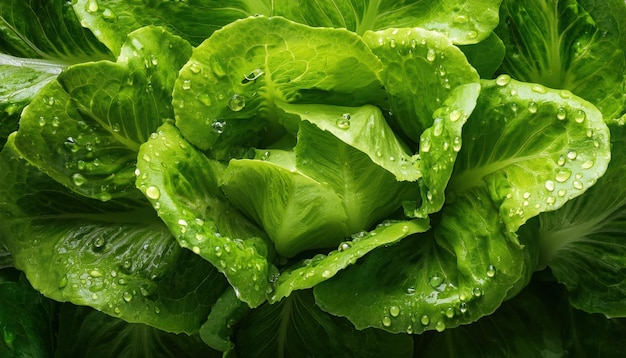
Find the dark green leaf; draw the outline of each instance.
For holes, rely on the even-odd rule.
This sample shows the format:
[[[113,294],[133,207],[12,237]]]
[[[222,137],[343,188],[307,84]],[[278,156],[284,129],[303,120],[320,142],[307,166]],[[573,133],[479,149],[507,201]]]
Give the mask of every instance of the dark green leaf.
[[[270,262],[273,252],[262,231],[252,224],[230,204],[218,186],[224,169],[222,164],[207,157],[182,138],[178,130],[172,124],[166,123],[140,148],[137,166],[137,186],[150,201],[160,217],[174,234],[180,246],[187,248],[210,262],[222,272],[236,291],[238,297],[253,307],[260,305],[266,298],[272,266]]]
[[[23,270],[34,287],[46,296],[58,301],[68,301],[78,305],[88,305],[109,314],[131,322],[145,323],[167,331],[191,333],[197,331],[208,314],[211,306],[227,285],[222,276],[209,264],[191,252],[181,248],[146,201],[112,200],[105,203],[74,194],[20,158],[12,144],[12,135],[0,156],[1,175],[0,180],[0,208],[1,234],[13,257],[16,268]]]
[[[494,33],[493,33],[484,40],[476,44],[458,46],[466,56],[468,61],[477,71],[482,79],[491,79],[496,71],[500,68],[505,55],[505,49],[504,44],[500,38]]]

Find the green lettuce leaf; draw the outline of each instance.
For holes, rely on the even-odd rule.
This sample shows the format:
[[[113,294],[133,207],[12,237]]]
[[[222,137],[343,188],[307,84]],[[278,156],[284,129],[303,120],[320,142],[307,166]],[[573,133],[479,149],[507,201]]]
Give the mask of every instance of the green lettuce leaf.
[[[505,0],[501,7],[501,21],[496,32],[503,40],[507,51],[501,71],[509,74],[517,80],[543,84],[548,87],[568,90],[596,105],[606,118],[614,118],[624,114],[626,107],[626,56],[624,52],[626,45],[623,24],[626,17],[626,4],[620,0],[548,0],[535,0],[523,2],[512,0]]]
[[[227,286],[227,282],[212,266],[191,252],[181,248],[147,202],[115,199],[105,203],[73,193],[20,158],[12,142],[12,135],[0,156],[1,177],[0,182],[0,206],[1,236],[12,254],[16,268],[23,271],[34,288],[49,298],[78,305],[87,305],[130,322],[145,323],[169,332],[196,332],[208,314],[211,306]]]
[[[293,20],[313,26],[334,27],[343,27],[362,35],[369,30],[375,31],[395,27],[419,27],[440,32],[452,39],[455,43],[464,44],[475,43],[487,37],[498,23],[498,10],[501,0],[477,1],[473,2],[452,0],[437,1],[419,0],[384,1],[380,0],[371,1],[361,0],[316,0],[301,2],[296,6],[289,0],[274,0],[274,14],[284,16]]]
[[[420,333],[427,330],[443,330],[472,322],[481,317],[490,314],[506,299],[513,296],[527,283],[536,264],[536,254],[526,249],[524,242],[520,242],[515,234],[508,231],[498,215],[497,205],[489,199],[488,192],[485,188],[476,187],[453,203],[444,207],[440,220],[431,232],[406,238],[392,246],[378,248],[333,278],[315,286],[314,290],[317,304],[324,310],[335,315],[347,317],[358,329],[374,327],[393,332]]]
[[[169,333],[141,323],[128,323],[120,319],[112,317],[87,307],[64,305],[60,308],[59,317],[58,339],[55,356],[74,357],[123,358],[152,358],[156,357],[171,358],[220,357],[218,353],[203,344],[197,335],[175,334]]]
[[[513,80],[507,75],[501,75],[496,80],[483,82],[483,87],[476,109],[463,130],[463,146],[459,154],[447,191],[452,197],[476,186],[489,187],[491,199],[500,204],[500,215],[513,233],[527,220],[544,211],[556,210],[569,200],[581,194],[592,185],[605,173],[610,157],[609,130],[597,108],[567,91],[550,90],[540,85],[524,83]]]
[[[458,46],[464,54],[469,62],[477,71],[482,79],[490,79],[494,77],[494,74],[500,67],[504,58],[506,50],[503,42],[495,33],[491,33],[491,35],[484,40],[476,44],[464,45]]]
[[[218,350],[227,354],[231,352],[235,346],[231,339],[233,335],[236,323],[242,318],[244,314],[248,313],[250,309],[248,305],[238,299],[234,290],[228,288],[216,302],[211,311],[206,322],[202,326],[199,332],[202,341],[212,348]]]
[[[3,281],[0,277],[0,330],[3,339],[0,339],[0,355],[4,357],[53,357],[53,348],[54,344],[52,340],[53,332],[52,318],[53,310],[52,304],[31,287],[22,275],[17,281]]]
[[[540,237],[540,268],[548,266],[558,281],[567,286],[570,301],[573,306],[591,313],[601,313],[609,317],[626,317],[626,281],[623,276],[626,271],[626,241],[623,234],[626,223],[626,155],[622,149],[626,146],[626,129],[622,126],[610,125],[613,149],[613,156],[606,173],[598,182],[580,197],[566,203],[564,207],[554,212],[544,213],[539,216],[537,224],[527,228],[529,235],[536,235]]]
[[[356,330],[348,320],[326,314],[316,306],[311,291],[301,291],[292,295],[279,303],[271,305],[267,304],[251,312],[238,322],[234,338],[236,355],[242,357],[291,357],[300,356],[325,357],[329,356],[336,357],[413,357],[413,340],[407,335],[396,335],[374,329]]]
[[[445,199],[444,191],[453,169],[457,154],[462,145],[461,134],[462,128],[474,108],[480,89],[478,74],[470,65],[461,51],[446,37],[438,33],[417,28],[395,28],[382,31],[365,33],[364,40],[384,64],[382,77],[391,107],[391,125],[401,129],[402,133],[414,142],[420,158],[419,169],[422,176],[419,180],[421,192],[413,210],[406,210],[411,216],[422,217],[440,210]]]
[[[277,104],[282,102],[295,103],[314,103],[351,106],[382,103],[385,95],[377,76],[382,65],[356,34],[343,29],[313,28],[278,17],[269,18],[260,16],[236,21],[217,31],[195,49],[191,58],[181,71],[173,92],[173,103],[176,116],[176,123],[187,140],[202,149],[211,149],[214,157],[228,159],[240,147],[246,148],[253,146],[265,147],[282,136],[284,131],[279,123]]]
[[[59,75],[57,80],[50,83],[37,93],[31,104],[24,110],[16,139],[16,145],[24,157],[56,180],[82,195],[103,200],[124,196],[135,191],[135,163],[139,147],[167,118],[173,118],[173,112],[170,104],[172,87],[179,70],[191,54],[191,46],[185,41],[166,32],[161,28],[147,27],[130,34],[117,63],[102,61],[71,66]]]
[[[152,0],[75,0],[71,3],[82,25],[92,30],[96,37],[117,55],[126,39],[126,34],[145,26],[152,25],[165,27],[171,32],[185,39],[195,46],[210,36],[213,32],[238,19],[257,14],[271,15],[270,0],[237,0],[233,1],[213,0],[196,0],[174,1]]]
[[[22,58],[40,58],[66,65],[76,63],[107,59],[112,59],[111,54],[103,44],[98,41],[91,32],[82,26],[68,2],[49,0],[1,0],[0,5],[0,52]]]
[[[180,132],[169,122],[160,127],[140,149],[136,172],[137,176],[136,185],[150,201],[158,214],[176,238],[180,246],[188,249],[210,262],[225,275],[241,300],[254,307],[265,301],[267,291],[271,289],[269,285],[269,277],[273,274],[270,262],[273,252],[265,237],[265,233],[249,222],[225,197],[218,185],[224,171],[223,164],[208,158],[182,138]]]
[[[386,221],[370,232],[363,231],[353,235],[351,239],[341,243],[336,250],[331,251],[328,255],[318,254],[311,259],[307,259],[282,271],[275,284],[275,289],[268,302],[274,303],[290,295],[292,291],[311,288],[320,283],[334,276],[341,270],[353,264],[360,258],[378,247],[391,244],[415,233],[426,232],[429,228],[429,223],[427,219],[415,219],[410,221]]]

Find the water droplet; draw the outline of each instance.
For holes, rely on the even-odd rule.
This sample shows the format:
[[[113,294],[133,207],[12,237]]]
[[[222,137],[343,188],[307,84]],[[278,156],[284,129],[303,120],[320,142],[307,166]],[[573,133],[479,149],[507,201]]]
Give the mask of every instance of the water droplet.
[[[397,306],[392,306],[389,308],[389,312],[392,317],[398,317],[400,313],[400,308]]]
[[[160,197],[160,191],[158,187],[154,186],[150,186],[146,189],[145,193],[148,198],[154,200],[158,200]]]
[[[564,189],[560,189],[557,193],[558,196],[560,197],[564,197],[567,193],[568,192]]]
[[[585,161],[581,166],[582,169],[589,169],[593,167],[594,165],[594,161],[592,160],[587,160],[589,161]]]
[[[549,180],[547,180],[545,184],[546,191],[547,190],[551,192],[555,190],[555,183],[553,181]]]
[[[579,123],[583,123],[585,121],[586,117],[586,113],[582,110],[578,110],[575,115],[574,118],[575,122]]]
[[[117,16],[114,11],[113,11],[109,8],[105,8],[102,14],[103,17],[106,21],[113,22],[117,20]]]
[[[261,160],[265,161],[269,159],[271,155],[271,152],[270,151],[266,151],[262,153],[260,157]]]
[[[577,180],[576,179],[573,183],[573,187],[578,190],[582,190],[584,187],[582,183],[583,182],[581,182]]]
[[[565,156],[562,155],[561,154],[557,160],[557,165],[560,166],[564,166],[566,162]]]
[[[395,39],[392,38],[390,41],[390,46],[391,48],[395,48],[396,47],[396,43]]]
[[[455,314],[455,311],[453,307],[450,307],[446,309],[445,314],[447,318],[453,318]]]
[[[453,149],[455,152],[459,152],[461,149],[462,145],[462,141],[460,136],[456,136],[453,140]]]
[[[46,119],[42,116],[40,117],[39,118],[39,122],[38,120],[39,125],[43,127],[43,125],[44,127],[46,123]]]
[[[344,117],[342,117],[336,120],[336,125],[339,129],[346,130],[350,128],[350,121]]]
[[[181,87],[183,90],[187,90],[191,89],[191,80],[187,79],[185,81],[184,79]]]
[[[442,321],[437,321],[435,325],[435,329],[439,332],[443,332],[446,328],[446,324]]]
[[[427,137],[424,137],[420,138],[420,151],[426,153],[430,151],[431,145],[430,139]]]
[[[572,173],[571,172],[569,169],[564,169],[559,171],[558,171],[555,177],[555,180],[560,183],[562,183],[566,181],[570,178]]]
[[[94,293],[91,295],[92,300],[98,300],[99,297],[98,294]]]
[[[94,13],[98,11],[99,10],[99,6],[97,1],[95,0],[88,0],[85,5],[85,10],[89,13]]]
[[[496,269],[494,265],[489,265],[486,273],[488,277],[492,278],[494,277],[496,273]]]
[[[347,242],[344,242],[340,244],[338,248],[338,251],[342,252],[347,250],[351,248],[352,247],[351,243]]]
[[[216,120],[211,123],[211,127],[215,133],[220,134],[222,134],[224,131],[226,126],[226,122],[224,121],[220,121]]]
[[[119,307],[115,307],[114,309],[114,313],[119,315],[121,313],[121,309]]]
[[[467,303],[465,302],[461,302],[459,306],[459,311],[463,314],[467,312],[468,310]]]
[[[438,117],[437,119],[436,117],[433,123],[433,135],[437,137],[438,136],[440,136],[443,132],[444,128],[443,123],[443,119]]]
[[[62,289],[62,288],[66,287],[68,283],[68,279],[67,275],[64,275],[60,281],[58,285],[58,288]]]
[[[449,115],[450,120],[454,122],[460,119],[462,115],[462,113],[460,110],[454,109],[456,110],[451,111]]]
[[[158,57],[157,59],[156,55],[152,54],[150,56],[150,62],[153,66],[157,66],[158,64]]]
[[[577,152],[573,150],[569,150],[567,153],[567,158],[571,160],[575,160],[576,159],[578,154],[577,153]]]
[[[481,288],[479,287],[477,287],[472,290],[472,294],[476,297],[481,297],[483,294],[483,292]]]
[[[566,119],[567,115],[565,108],[561,107],[560,106],[557,110],[557,115],[556,113],[557,119],[562,120]]]
[[[535,85],[532,87],[532,91],[537,93],[544,94],[548,91],[541,85]]]
[[[479,34],[475,31],[470,31],[467,33],[467,37],[470,39],[475,39],[478,35]]]
[[[427,51],[426,57],[427,61],[431,62],[435,61],[437,55],[435,50],[431,48],[430,47]]]
[[[420,323],[425,326],[429,325],[430,323],[430,318],[429,316],[425,314],[426,315],[422,315],[420,319]]]
[[[499,75],[496,79],[496,84],[499,86],[505,86],[511,81],[511,77],[510,76],[506,74],[501,74],[503,75]]]
[[[102,272],[97,269],[95,269],[90,272],[91,277],[98,278],[103,276]]]
[[[127,291],[125,291],[122,296],[123,296],[124,301],[129,302],[131,301],[133,297],[131,293]]]
[[[460,24],[462,23],[466,23],[470,20],[469,19],[466,15],[455,15],[453,18],[453,22],[456,23]]]
[[[434,288],[439,287],[443,282],[444,280],[445,279],[437,274],[434,274],[429,280],[429,285]]]
[[[546,203],[549,205],[552,205],[556,203],[556,197],[552,196],[550,196],[546,199]]]
[[[201,252],[201,250],[199,246],[194,246],[193,245],[192,250],[195,254],[200,254]]]
[[[537,112],[538,108],[538,106],[536,102],[530,102],[528,105],[528,111],[533,114]]]
[[[233,111],[237,112],[243,110],[246,104],[245,101],[245,97],[239,94],[234,94],[230,99],[228,103],[228,107]]]
[[[572,97],[572,93],[570,91],[566,90],[561,90],[559,93],[562,98],[567,99],[571,98]]]
[[[72,175],[71,179],[74,185],[79,186],[81,186],[86,183],[87,180],[86,179],[83,175],[79,173],[76,173]]]
[[[390,327],[392,322],[391,323],[391,318],[387,316],[385,316],[384,318],[383,316],[382,322],[383,326],[388,327]]]

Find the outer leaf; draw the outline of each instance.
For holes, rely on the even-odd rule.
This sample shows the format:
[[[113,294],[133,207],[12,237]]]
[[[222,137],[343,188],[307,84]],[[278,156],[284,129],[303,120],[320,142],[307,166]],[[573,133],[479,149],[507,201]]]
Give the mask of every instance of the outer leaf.
[[[276,282],[274,292],[269,301],[274,303],[290,295],[292,291],[311,288],[320,283],[334,276],[341,270],[353,264],[360,258],[378,247],[391,244],[413,234],[427,231],[430,223],[425,219],[416,219],[411,221],[385,222],[369,233],[364,231],[352,236],[351,240],[342,242],[337,250],[333,250],[327,255],[317,255],[283,271]]]
[[[238,299],[235,292],[231,289],[225,291],[221,297],[217,301],[213,307],[207,320],[202,326],[199,332],[202,341],[212,348],[225,352],[225,355],[231,352],[234,348],[234,344],[231,340],[235,327],[236,322],[240,320],[244,314],[247,314],[250,310],[246,304]]]
[[[53,334],[51,324],[52,307],[51,303],[30,287],[24,278],[16,282],[0,282],[0,330],[4,338],[0,341],[0,354],[4,357],[26,357],[41,358],[53,356],[53,343],[51,339]]]
[[[382,77],[392,108],[392,124],[400,128],[407,137],[419,143],[420,167],[423,177],[419,182],[421,189],[421,198],[412,215],[422,217],[440,210],[444,201],[444,191],[451,174],[454,162],[462,144],[461,131],[466,120],[473,111],[480,89],[478,74],[469,64],[462,52],[451,43],[449,39],[438,33],[416,28],[399,28],[376,32],[369,32],[364,35],[364,40],[381,59],[385,66]]]
[[[497,205],[489,199],[487,189],[475,188],[454,203],[443,208],[441,220],[432,232],[405,239],[392,246],[378,249],[368,254],[356,265],[350,266],[333,278],[315,286],[314,290],[317,304],[324,310],[332,314],[346,317],[358,328],[375,327],[392,332],[420,333],[427,330],[443,330],[472,322],[483,316],[491,314],[506,299],[514,295],[528,282],[536,261],[536,255],[528,251],[513,233],[509,232],[499,218]]]
[[[257,14],[271,15],[270,0],[238,0],[234,1],[208,0],[167,1],[159,0],[127,0],[123,1],[111,0],[75,0],[73,4],[73,9],[81,20],[81,24],[92,30],[98,39],[104,43],[113,52],[117,54],[125,40],[127,34],[144,26],[151,25],[163,26],[173,33],[184,38],[196,46],[211,35],[216,30],[238,19]]]
[[[222,164],[209,159],[183,139],[178,131],[173,125],[168,123],[161,126],[148,142],[142,145],[137,166],[137,187],[145,194],[182,247],[188,248],[217,267],[226,277],[235,290],[239,298],[254,307],[265,301],[266,292],[269,288],[270,262],[271,254],[263,232],[253,225],[228,202],[218,187],[218,183],[223,171]]]
[[[42,60],[28,59],[22,59],[4,54],[0,54],[0,145],[4,144],[7,136],[18,128],[19,117],[23,108],[27,105],[41,88],[55,78],[61,71],[63,66]]]
[[[58,301],[68,301],[78,305],[87,305],[130,322],[142,322],[166,331],[191,333],[197,331],[208,314],[211,306],[227,285],[219,273],[210,265],[189,251],[182,250],[147,203],[114,200],[104,203],[74,194],[19,158],[12,142],[13,136],[9,140],[0,157],[1,174],[0,181],[0,218],[3,238],[13,256],[16,268],[24,271],[31,284],[46,296]]]
[[[288,113],[296,115],[302,120],[309,121],[323,131],[328,131],[343,142],[367,155],[371,161],[395,175],[397,181],[414,181],[422,176],[417,156],[408,155],[404,146],[398,139],[383,117],[381,110],[377,107],[369,105],[361,107],[352,107],[321,105],[304,105],[283,104],[279,106]],[[315,156],[324,153],[318,153],[302,160],[312,160]],[[329,154],[334,157],[337,150],[331,150]],[[314,139],[309,143],[315,143]]]
[[[291,257],[303,251],[312,249],[334,247],[349,235],[347,224],[347,216],[340,197],[334,191],[330,184],[318,181],[293,168],[285,167],[274,159],[281,152],[267,151],[269,160],[244,159],[231,161],[222,180],[222,188],[232,204],[250,217],[264,229],[273,242],[277,252],[281,255]]]
[[[510,231],[515,231],[528,219],[542,212],[557,209],[570,199],[581,194],[592,185],[604,174],[610,157],[609,132],[598,110],[592,105],[566,91],[549,90],[542,86],[518,82],[504,74],[494,81],[485,81],[477,106],[463,132],[463,146],[456,163],[454,174],[447,189],[451,195],[462,193],[473,186],[487,186],[491,192],[491,198],[500,204],[500,214]]]
[[[239,323],[235,339],[235,353],[241,357],[264,357],[279,358],[300,356],[319,357],[411,357],[412,353],[412,338],[406,335],[394,335],[378,330],[372,329],[360,331],[355,329],[346,319],[329,315],[319,309],[315,304],[310,291],[302,291],[289,297],[281,302],[273,305],[267,304],[252,312]]]
[[[496,32],[503,40],[507,49],[502,70],[518,80],[542,84],[554,88],[566,89],[591,102],[599,108],[605,117],[614,118],[624,114],[626,107],[625,81],[626,69],[626,56],[624,52],[626,45],[623,24],[626,17],[626,4],[620,0],[599,1],[595,0],[535,0],[522,2],[511,0],[505,0],[501,7],[501,22]]]
[[[111,54],[93,35],[90,31],[82,27],[73,10],[67,3],[61,1],[47,0],[1,0],[0,5],[0,52],[23,58],[41,58],[65,64],[69,64],[104,59],[111,59]]]
[[[549,266],[557,279],[567,287],[572,305],[588,312],[604,314],[609,317],[626,317],[626,281],[623,276],[626,271],[626,241],[623,233],[626,226],[626,186],[624,180],[626,176],[626,155],[622,149],[626,144],[626,132],[623,126],[611,125],[613,152],[612,160],[605,175],[599,179],[597,184],[580,197],[567,203],[564,207],[554,212],[544,213],[539,216],[539,227],[535,230],[531,230],[531,235],[540,235],[541,253],[541,267]]]
[[[478,357],[555,357],[571,356],[571,351],[565,348],[561,336],[562,330],[572,330],[577,328],[567,325],[568,317],[555,314],[560,305],[567,308],[567,303],[560,299],[560,293],[549,284],[542,284],[532,283],[518,295],[503,304],[496,312],[473,323],[443,332],[428,332],[416,337],[416,351],[420,352],[421,356],[427,358],[431,357],[435,358],[444,356],[449,358]]]
[[[314,26],[337,27],[344,27],[361,34],[369,30],[375,31],[395,27],[419,27],[444,33],[456,43],[463,44],[475,43],[485,38],[498,23],[498,10],[501,0],[475,1],[467,1],[447,0],[435,2],[424,0],[411,1],[405,0],[392,2],[380,0],[369,1],[363,0],[317,0],[299,2],[296,6],[288,0],[274,2],[275,14],[285,16],[291,19]]]
[[[83,195],[104,200],[127,195],[134,190],[136,156],[140,146],[165,119],[174,117],[171,106],[171,90],[179,69],[188,58],[192,49],[187,42],[158,28],[150,27],[139,30],[130,35],[117,63],[105,61],[72,66],[58,76],[58,81],[52,82],[39,92],[24,111],[15,143],[25,158],[43,170],[56,180]]]
[[[139,323],[128,323],[122,320],[104,314],[87,307],[64,305],[60,309],[58,335],[59,339],[55,357],[76,357],[119,358],[184,358],[207,357],[219,357],[218,353],[212,350],[201,342],[197,335],[191,336],[183,334],[176,335]]]
[[[383,101],[384,93],[377,77],[382,65],[356,34],[344,29],[331,29],[313,28],[280,18],[253,17],[233,22],[215,33],[195,49],[190,60],[181,71],[173,93],[177,124],[186,139],[202,149],[224,152],[223,156],[228,158],[232,150],[238,147],[264,146],[281,137],[278,122],[276,104],[280,102],[299,103],[319,103],[352,106],[358,106],[368,103],[377,104]]]

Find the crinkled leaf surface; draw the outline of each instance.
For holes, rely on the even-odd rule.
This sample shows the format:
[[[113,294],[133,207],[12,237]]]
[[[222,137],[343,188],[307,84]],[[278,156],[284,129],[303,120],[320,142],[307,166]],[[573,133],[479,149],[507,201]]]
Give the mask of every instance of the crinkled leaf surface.
[[[255,146],[262,147],[281,133],[276,105],[280,102],[299,103],[316,103],[351,106],[382,103],[385,95],[377,76],[381,68],[380,62],[365,45],[357,35],[344,29],[313,28],[278,17],[269,18],[261,16],[236,21],[219,30],[196,48],[189,62],[184,66],[176,83],[173,95],[177,126],[189,141],[200,148],[224,151],[227,158],[233,148]]]
[[[496,80],[483,82],[483,87],[476,109],[463,129],[463,145],[456,163],[453,176],[447,189],[450,196],[476,186],[489,187],[492,199],[500,204],[500,215],[511,231],[515,231],[528,219],[542,212],[557,209],[569,200],[581,194],[592,185],[604,174],[610,158],[609,130],[596,107],[566,91],[551,90],[539,85],[524,83],[513,80],[507,75],[501,75]]]
[[[430,213],[439,211],[444,201],[444,191],[451,174],[457,154],[462,145],[461,132],[466,120],[473,111],[480,89],[478,74],[470,65],[461,51],[451,43],[447,37],[438,33],[417,28],[398,28],[375,32],[367,32],[363,39],[376,55],[380,57],[384,65],[382,76],[391,107],[391,124],[401,129],[404,135],[419,144],[420,168],[423,177],[419,181],[421,189],[421,199],[411,214],[418,217],[423,217]]]
[[[243,159],[231,161],[222,179],[222,188],[232,204],[250,217],[264,229],[280,255],[291,257],[302,251],[319,248],[334,247],[348,235],[347,216],[341,200],[330,184],[318,181],[291,167],[287,167],[276,159],[280,154],[293,157],[293,153],[280,153],[280,151],[260,151],[257,155],[258,159]],[[266,156],[268,160],[262,160],[260,156]]]
[[[53,308],[49,301],[33,289],[24,278],[20,278],[17,282],[0,280],[0,328],[3,338],[0,342],[0,354],[4,357],[53,357],[52,326],[52,314]]]
[[[219,357],[220,355],[202,343],[197,335],[173,334],[139,323],[128,323],[118,318],[112,317],[87,307],[68,305],[63,305],[60,310],[59,315],[58,341],[55,356],[74,357],[123,358],[184,358],[207,357]]]
[[[311,259],[306,259],[301,262],[282,271],[275,284],[275,289],[270,299],[270,304],[290,295],[292,291],[311,288],[320,283],[334,276],[341,270],[353,264],[361,257],[378,247],[391,244],[413,234],[427,231],[430,227],[428,219],[415,219],[410,221],[384,222],[371,232],[363,231],[353,235],[351,239],[341,243],[336,250],[331,251],[328,255],[317,254]]]
[[[24,272],[32,285],[46,296],[58,301],[68,301],[78,305],[87,305],[130,322],[145,323],[166,331],[191,333],[197,331],[208,314],[211,306],[227,286],[226,280],[211,265],[189,251],[182,249],[146,201],[114,200],[104,203],[75,194],[51,179],[19,157],[13,145],[11,136],[0,157],[2,170],[0,198],[0,216],[3,238],[13,256],[16,267]]]
[[[561,330],[574,328],[566,324],[568,317],[556,314],[556,303],[560,303],[567,307],[567,303],[556,299],[561,295],[548,284],[532,284],[510,300],[503,303],[496,312],[468,325],[461,326],[444,332],[426,332],[416,337],[416,351],[420,352],[421,357],[429,358],[448,357],[452,358],[473,357],[555,357],[568,356],[561,338]]]
[[[18,129],[18,125],[19,117],[23,108],[28,104],[39,90],[46,84],[53,80],[62,70],[63,66],[48,61],[31,59],[24,59],[15,57],[5,54],[0,54],[0,144],[3,144],[10,133]]]
[[[512,0],[505,0],[501,7],[501,22],[496,32],[502,39],[507,49],[501,71],[509,74],[518,80],[542,84],[552,88],[566,89],[591,102],[599,108],[606,118],[615,118],[623,114],[626,108],[625,82],[626,66],[626,39],[623,26],[626,15],[626,4],[620,0],[548,0],[535,0],[523,2]]]
[[[624,180],[626,176],[626,157],[623,149],[626,145],[626,132],[623,126],[611,125],[612,145],[615,150],[607,171],[597,184],[579,197],[569,202],[562,208],[554,212],[544,213],[539,216],[539,227],[531,232],[540,237],[541,267],[549,266],[557,280],[567,287],[572,305],[583,310],[594,313],[602,313],[609,317],[626,317],[625,305],[626,301],[626,239],[624,235],[626,224],[626,186]]]
[[[68,2],[48,0],[1,0],[0,5],[0,52],[23,58],[41,58],[67,64],[106,59],[111,59],[111,54],[103,44],[99,42],[93,34],[82,26]]]
[[[413,353],[412,340],[409,335],[396,335],[375,329],[357,330],[344,318],[332,316],[324,312],[317,307],[310,291],[301,291],[276,304],[267,304],[251,312],[238,323],[234,341],[236,355],[242,357],[292,357],[299,356],[322,357],[411,357]]]
[[[58,79],[45,86],[35,97],[30,105],[24,110],[16,140],[16,144],[23,156],[56,180],[83,195],[103,200],[126,195],[134,190],[134,172],[138,148],[165,119],[174,117],[171,106],[171,91],[179,69],[187,60],[191,52],[191,47],[186,41],[172,35],[160,28],[147,27],[130,34],[117,63],[103,61],[72,66],[59,75]]]
[[[418,194],[418,185],[407,182],[398,182],[391,173],[375,162],[385,163],[390,167],[415,175],[415,168],[410,168],[413,158],[408,157],[394,142],[393,132],[362,131],[355,135],[335,131],[336,125],[328,123],[328,118],[322,115],[323,121],[312,119],[310,114],[306,114],[307,121],[301,123],[297,144],[295,148],[296,166],[304,174],[322,183],[328,183],[341,200],[347,219],[347,233],[351,234],[358,231],[367,230],[399,209],[403,201],[415,198]],[[397,159],[392,155],[384,159],[378,157],[376,150],[368,149],[365,143],[382,143],[377,138],[387,136],[389,143],[386,148],[395,147]],[[376,127],[375,119],[367,116],[363,118],[355,118],[355,123],[360,120],[362,128],[370,126],[366,122],[373,123],[372,127]],[[337,114],[330,112],[331,122]],[[309,124],[308,119],[320,126]],[[356,128],[354,133],[358,133],[360,129]],[[341,120],[345,120],[344,116],[340,115]],[[397,161],[401,165],[394,165]],[[342,131],[350,129],[338,129]]]
[[[307,105],[281,104],[280,108],[287,113],[296,115],[302,120],[312,123],[321,130],[328,131],[343,142],[367,155],[371,161],[395,175],[396,179],[400,181],[415,181],[422,176],[417,157],[407,153],[407,149],[398,139],[387,123],[380,109],[371,105],[356,107],[335,106],[319,104]],[[315,155],[321,155],[325,153],[315,153],[300,161],[314,160]],[[324,152],[333,157],[336,150],[325,151],[321,149],[315,152]],[[298,153],[298,159],[307,153],[301,149]],[[318,144],[312,145],[314,150]],[[328,175],[321,171],[321,175]],[[315,142],[310,141],[309,145]]]
[[[163,26],[173,33],[184,38],[195,46],[210,36],[216,30],[238,19],[257,14],[270,15],[271,11],[270,2],[266,0],[237,0],[233,1],[215,0],[196,0],[174,1],[152,0],[75,0],[73,4],[73,8],[82,24],[93,31],[95,35],[115,53],[119,53],[120,48],[126,39],[126,34],[145,26],[152,25]]]
[[[419,27],[444,33],[456,43],[462,44],[475,43],[488,36],[498,23],[498,10],[501,0],[472,1],[445,0],[436,2],[425,0],[410,0],[392,1],[376,0],[372,1],[364,0],[324,0],[298,1],[296,6],[293,1],[285,0],[274,0],[274,13],[313,26],[336,27],[345,27],[352,31],[362,34],[369,30],[375,31],[395,27]]]
[[[356,264],[345,269],[333,278],[315,286],[314,290],[317,304],[324,310],[332,314],[346,317],[358,328],[375,327],[392,332],[420,333],[427,330],[443,330],[472,322],[481,317],[492,313],[505,299],[519,291],[528,281],[535,266],[536,257],[526,250],[514,234],[508,231],[498,215],[497,205],[490,200],[486,188],[475,187],[452,204],[444,207],[440,221],[431,232],[406,238],[392,246],[379,248],[369,253]]]
[[[266,292],[269,288],[270,263],[272,250],[265,238],[265,234],[250,222],[232,206],[220,190],[218,184],[224,170],[223,164],[208,158],[182,138],[178,130],[171,123],[166,123],[145,143],[141,146],[137,167],[137,186],[150,201],[160,217],[177,239],[179,244],[210,262],[222,272],[236,291],[239,298],[254,307],[265,301]]]

